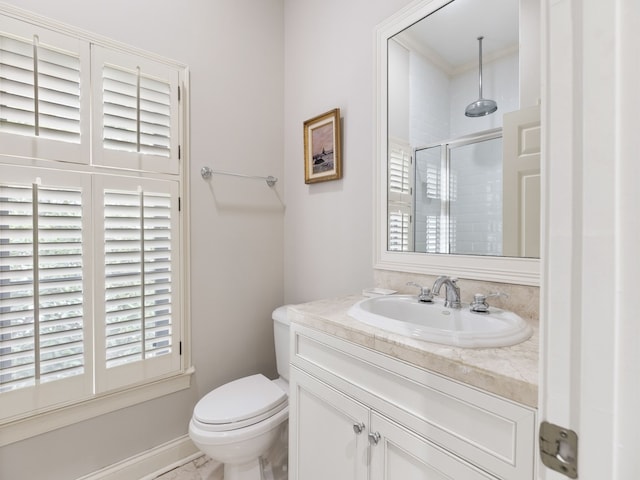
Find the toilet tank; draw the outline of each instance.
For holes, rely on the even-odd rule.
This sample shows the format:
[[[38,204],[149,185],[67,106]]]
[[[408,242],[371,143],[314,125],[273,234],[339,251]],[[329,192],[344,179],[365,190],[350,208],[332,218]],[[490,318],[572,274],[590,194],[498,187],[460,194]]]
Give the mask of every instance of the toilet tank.
[[[288,306],[284,305],[274,310],[272,315],[274,330],[274,336],[277,370],[279,375],[286,380],[289,381],[289,340],[290,322],[288,318]]]

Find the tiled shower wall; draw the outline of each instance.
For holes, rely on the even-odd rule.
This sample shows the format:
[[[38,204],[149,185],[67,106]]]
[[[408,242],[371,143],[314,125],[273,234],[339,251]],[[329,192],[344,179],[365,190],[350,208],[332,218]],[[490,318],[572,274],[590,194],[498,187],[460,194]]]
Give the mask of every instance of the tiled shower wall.
[[[519,108],[518,92],[518,54],[514,53],[483,65],[483,88],[485,98],[494,98],[498,103],[498,112],[485,117],[469,118],[464,115],[464,108],[477,98],[477,68],[470,69],[449,78],[422,56],[396,47],[394,55],[406,55],[406,61],[400,63],[408,68],[410,100],[409,123],[410,145],[415,148],[502,126],[502,114]],[[501,151],[495,152],[493,162],[476,162],[468,155],[469,149],[464,155],[460,155],[452,166],[458,170],[453,177],[452,187],[455,201],[452,220],[452,252],[494,255],[501,255],[501,213],[502,192],[500,187],[502,180]],[[427,166],[416,163],[414,245],[416,251],[435,251],[428,244],[430,237],[427,233],[439,228],[440,203],[425,191],[428,183]],[[494,91],[500,93],[499,97],[491,95]]]

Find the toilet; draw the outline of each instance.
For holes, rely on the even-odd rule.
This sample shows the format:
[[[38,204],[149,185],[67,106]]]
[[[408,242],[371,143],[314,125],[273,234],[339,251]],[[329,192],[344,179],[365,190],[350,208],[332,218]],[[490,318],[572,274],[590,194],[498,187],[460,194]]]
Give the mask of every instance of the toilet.
[[[260,374],[252,375],[235,380],[221,386],[208,393],[196,404],[189,426],[189,436],[194,443],[203,453],[224,464],[224,480],[258,480],[262,478],[260,460],[269,450],[287,427],[288,414],[289,344],[289,322],[287,318],[287,305],[275,309],[273,314],[276,361],[279,378],[271,380]]]

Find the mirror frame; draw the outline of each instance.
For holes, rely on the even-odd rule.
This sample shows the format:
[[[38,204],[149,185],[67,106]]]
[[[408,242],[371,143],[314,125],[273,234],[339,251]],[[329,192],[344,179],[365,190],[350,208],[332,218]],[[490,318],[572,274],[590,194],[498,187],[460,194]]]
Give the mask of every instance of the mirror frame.
[[[376,27],[376,124],[375,141],[376,163],[375,180],[374,263],[374,269],[388,270],[427,275],[448,275],[462,278],[523,285],[540,286],[540,260],[530,258],[437,254],[387,251],[387,228],[388,218],[387,185],[388,114],[387,96],[388,92],[387,77],[388,54],[387,45],[389,38],[442,7],[453,0],[416,0]]]

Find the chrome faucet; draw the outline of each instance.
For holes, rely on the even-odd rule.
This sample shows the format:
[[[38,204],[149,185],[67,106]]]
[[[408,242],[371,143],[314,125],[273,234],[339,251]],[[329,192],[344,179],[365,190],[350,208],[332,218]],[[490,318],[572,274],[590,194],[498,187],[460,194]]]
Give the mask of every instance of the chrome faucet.
[[[461,308],[460,293],[460,289],[457,285],[457,278],[451,278],[447,276],[441,276],[436,279],[431,290],[433,295],[439,295],[440,289],[444,284],[446,290],[444,306],[455,309]]]

